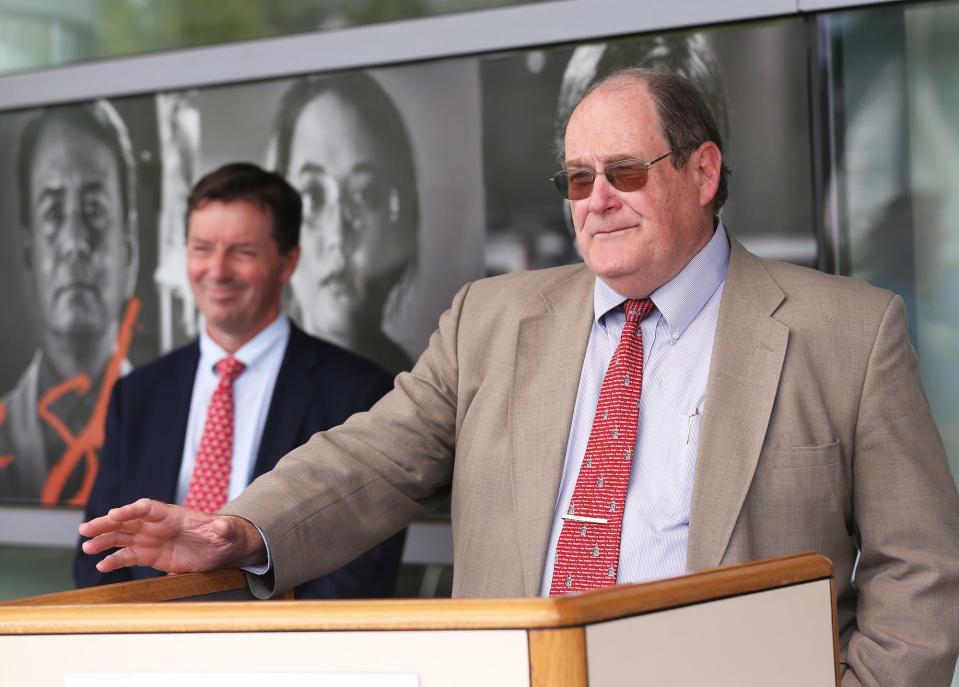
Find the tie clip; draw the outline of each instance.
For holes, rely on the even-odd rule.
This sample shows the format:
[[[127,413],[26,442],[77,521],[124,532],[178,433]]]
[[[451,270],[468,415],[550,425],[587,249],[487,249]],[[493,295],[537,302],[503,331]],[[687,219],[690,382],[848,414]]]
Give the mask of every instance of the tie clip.
[[[562,518],[566,520],[571,520],[579,522],[591,523],[598,524],[608,524],[608,519],[572,515],[570,514],[563,514]]]

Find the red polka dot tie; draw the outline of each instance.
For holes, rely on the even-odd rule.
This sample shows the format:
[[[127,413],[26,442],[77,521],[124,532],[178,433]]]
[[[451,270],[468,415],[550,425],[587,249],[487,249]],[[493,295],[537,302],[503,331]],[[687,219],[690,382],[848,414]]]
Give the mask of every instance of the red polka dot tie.
[[[233,393],[233,382],[246,366],[231,356],[216,363],[219,382],[211,398],[191,480],[184,504],[186,507],[210,513],[218,512],[227,501],[232,461],[234,408]]]
[[[653,308],[652,300],[629,300],[622,305],[626,313],[626,323],[604,378],[585,454],[557,544],[550,596],[614,586],[617,578],[624,506],[633,454],[636,442],[643,371],[643,343],[640,322]]]

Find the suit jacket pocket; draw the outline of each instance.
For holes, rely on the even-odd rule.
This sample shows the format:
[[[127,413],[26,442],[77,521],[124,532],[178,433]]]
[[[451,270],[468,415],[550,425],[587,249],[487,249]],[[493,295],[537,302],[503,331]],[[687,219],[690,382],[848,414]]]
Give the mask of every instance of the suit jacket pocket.
[[[800,468],[831,465],[840,462],[841,456],[840,441],[834,441],[826,444],[792,447],[768,447],[765,452],[769,457],[771,463],[777,467]]]
[[[840,442],[831,442],[827,444],[792,447],[766,447],[760,459],[738,525],[751,543],[750,555],[765,557],[813,549],[828,556],[848,557],[850,546],[850,492],[841,460]]]

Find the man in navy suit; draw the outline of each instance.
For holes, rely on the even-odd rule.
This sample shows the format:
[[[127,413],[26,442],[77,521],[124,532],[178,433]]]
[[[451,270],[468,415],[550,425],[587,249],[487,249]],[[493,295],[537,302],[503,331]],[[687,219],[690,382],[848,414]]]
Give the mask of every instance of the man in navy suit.
[[[188,198],[187,274],[203,323],[200,339],[136,370],[116,383],[110,401],[100,469],[85,511],[87,519],[142,497],[189,504],[202,510],[217,511],[225,499],[234,497],[253,479],[270,470],[281,457],[316,433],[338,425],[355,413],[365,411],[393,386],[390,376],[369,361],[302,332],[281,312],[281,294],[298,263],[302,209],[299,194],[280,176],[243,162],[224,166],[199,181]],[[387,597],[393,593],[405,535],[401,531],[340,569],[296,588],[297,598]],[[77,549],[74,565],[75,582],[81,587],[160,575],[149,567],[128,568],[102,575],[95,567],[102,555],[90,556]],[[211,464],[211,420],[220,404],[225,384],[234,410],[225,431],[227,446]],[[230,358],[242,369],[233,381],[218,379],[219,363]]]

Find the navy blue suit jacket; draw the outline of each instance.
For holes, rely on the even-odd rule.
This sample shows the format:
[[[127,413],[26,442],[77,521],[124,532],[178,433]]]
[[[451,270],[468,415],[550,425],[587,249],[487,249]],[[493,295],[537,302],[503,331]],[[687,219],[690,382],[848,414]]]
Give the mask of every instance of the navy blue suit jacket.
[[[86,507],[86,520],[103,514],[111,508],[146,497],[166,502],[175,500],[195,375],[199,359],[199,344],[195,342],[134,370],[115,384],[109,406],[99,472]],[[356,412],[365,411],[392,387],[392,379],[376,365],[333,345],[310,336],[293,326],[279,371],[254,469],[254,478],[272,469],[279,459],[314,434],[339,425]],[[400,532],[340,569],[296,588],[296,598],[379,598],[393,596],[406,531]],[[74,578],[78,588],[156,576],[162,574],[149,567],[124,568],[104,575],[94,568],[104,554],[90,556],[78,549],[74,561]]]

